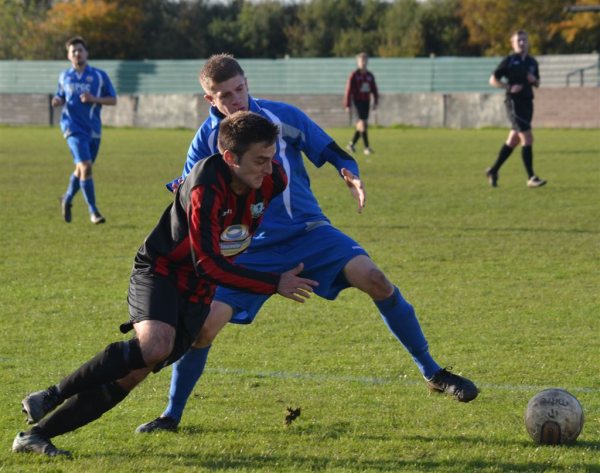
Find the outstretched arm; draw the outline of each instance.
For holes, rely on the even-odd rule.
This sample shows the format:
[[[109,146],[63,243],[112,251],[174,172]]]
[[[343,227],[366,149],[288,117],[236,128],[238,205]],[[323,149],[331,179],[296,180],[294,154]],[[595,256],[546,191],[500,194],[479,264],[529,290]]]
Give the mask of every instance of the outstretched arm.
[[[366,201],[366,195],[363,184],[359,177],[355,175],[349,170],[344,168],[340,172],[353,197],[357,200],[358,204],[358,213],[361,213],[365,205]]]
[[[334,166],[338,171],[348,187],[352,195],[358,202],[358,212],[361,213],[366,201],[366,197],[363,184],[359,176],[358,164],[354,158],[347,153],[332,141],[321,153],[322,162],[328,162]]]

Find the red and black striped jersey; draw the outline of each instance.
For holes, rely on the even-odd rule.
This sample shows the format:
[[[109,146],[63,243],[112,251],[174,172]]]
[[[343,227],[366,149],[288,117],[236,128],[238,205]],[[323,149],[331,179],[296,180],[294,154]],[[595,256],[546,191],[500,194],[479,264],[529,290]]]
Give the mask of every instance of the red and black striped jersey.
[[[374,104],[377,105],[379,97],[374,75],[368,71],[363,72],[359,69],[357,69],[351,73],[346,84],[344,102],[345,107],[349,107],[352,105],[352,101],[365,102],[370,102],[370,95],[373,95]]]
[[[246,195],[237,195],[230,189],[231,171],[219,153],[198,162],[178,189],[174,202],[168,206],[157,225],[139,249],[135,258],[133,271],[150,272],[170,278],[175,282],[181,294],[190,301],[210,303],[217,285],[263,294],[274,294],[280,279],[280,274],[252,270],[233,263],[233,258],[247,247],[271,200],[287,187],[287,177],[281,165],[273,161],[273,173],[265,178],[259,189],[251,189]]]

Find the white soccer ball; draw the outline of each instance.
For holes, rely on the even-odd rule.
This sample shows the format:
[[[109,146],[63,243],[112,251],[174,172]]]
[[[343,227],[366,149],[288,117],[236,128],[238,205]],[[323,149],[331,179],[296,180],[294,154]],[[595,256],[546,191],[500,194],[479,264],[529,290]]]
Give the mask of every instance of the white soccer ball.
[[[553,445],[574,443],[583,428],[584,418],[582,406],[574,396],[565,390],[557,388],[542,390],[531,398],[527,406],[525,414],[525,426],[532,439],[538,444]]]

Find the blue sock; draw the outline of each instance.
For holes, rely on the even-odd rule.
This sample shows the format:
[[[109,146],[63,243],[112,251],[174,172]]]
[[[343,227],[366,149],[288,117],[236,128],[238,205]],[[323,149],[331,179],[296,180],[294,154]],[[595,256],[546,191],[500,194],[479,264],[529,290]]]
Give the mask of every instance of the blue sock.
[[[95,194],[93,177],[85,180],[80,180],[80,183],[83,194],[89,209],[90,214],[97,211],[95,199]]]
[[[64,197],[67,203],[71,203],[72,200],[80,188],[80,181],[78,177],[74,174],[71,174],[68,187]]]
[[[181,418],[186,404],[197,382],[203,373],[210,348],[210,346],[203,348],[196,348],[192,347],[173,365],[170,389],[169,394],[169,403],[162,416],[170,417],[179,422]]]
[[[375,303],[379,310],[384,321],[389,329],[393,334],[403,345],[412,356],[419,369],[425,378],[429,379],[441,368],[431,356],[428,350],[428,344],[417,319],[413,308],[402,296],[398,288],[396,286],[393,293],[389,298]]]

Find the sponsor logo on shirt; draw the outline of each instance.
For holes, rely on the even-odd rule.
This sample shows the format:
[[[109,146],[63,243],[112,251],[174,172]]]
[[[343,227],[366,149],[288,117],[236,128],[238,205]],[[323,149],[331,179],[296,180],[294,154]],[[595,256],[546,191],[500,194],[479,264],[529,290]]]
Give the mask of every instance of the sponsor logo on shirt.
[[[236,224],[228,227],[221,233],[220,244],[221,253],[225,256],[233,256],[238,254],[245,250],[249,246],[252,239],[249,230],[247,226],[242,224]]]
[[[67,93],[75,95],[75,94],[79,94],[92,91],[91,90],[91,84],[88,84],[76,82],[69,82],[65,84],[65,90]]]

